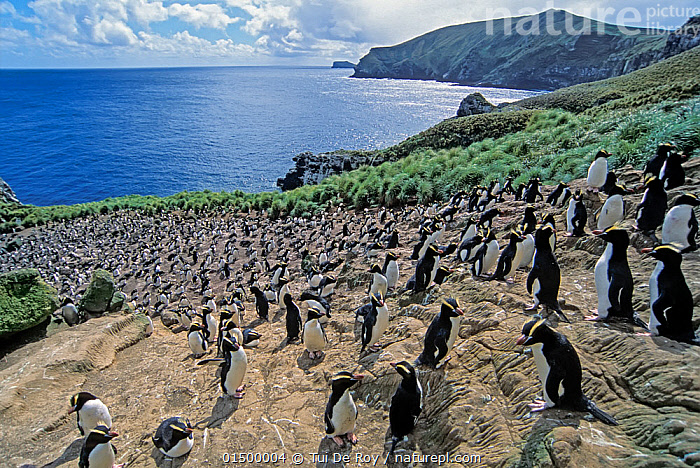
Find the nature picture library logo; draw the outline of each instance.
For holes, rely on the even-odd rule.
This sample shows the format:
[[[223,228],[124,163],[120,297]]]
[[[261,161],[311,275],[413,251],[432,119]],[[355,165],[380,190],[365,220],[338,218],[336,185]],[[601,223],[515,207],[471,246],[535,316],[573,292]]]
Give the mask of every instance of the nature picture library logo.
[[[487,9],[487,15],[493,19],[486,20],[486,34],[491,35],[503,33],[507,35],[548,35],[557,36],[562,34],[575,35],[610,34],[609,26],[615,27],[624,35],[635,36],[641,34],[672,34],[677,28],[666,29],[662,24],[668,24],[669,19],[678,19],[677,24],[683,24],[687,18],[700,14],[700,7],[681,7],[660,3],[653,7],[639,8],[633,7],[615,8],[609,7],[585,8],[577,14],[554,8],[553,2],[547,2],[545,11],[534,7],[525,7],[515,11],[506,7],[491,8]],[[594,25],[592,17],[596,20]]]

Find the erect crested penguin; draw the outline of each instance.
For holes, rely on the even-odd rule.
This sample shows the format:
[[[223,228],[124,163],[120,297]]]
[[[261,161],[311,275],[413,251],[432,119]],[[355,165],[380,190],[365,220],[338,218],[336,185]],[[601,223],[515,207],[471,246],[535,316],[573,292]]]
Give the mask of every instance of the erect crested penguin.
[[[389,458],[393,454],[399,441],[403,439],[412,432],[421,413],[423,405],[423,392],[422,387],[417,377],[416,372],[412,365],[406,361],[392,362],[389,364],[401,375],[402,379],[397,388],[392,398],[389,413],[390,428],[392,436],[392,445],[389,454]]]
[[[195,358],[198,358],[205,354],[207,349],[207,341],[204,334],[205,328],[201,325],[193,322],[190,326],[187,337],[189,346],[194,355]]]
[[[549,195],[545,201],[552,206],[562,206],[566,201],[566,200],[571,194],[570,190],[567,192],[569,185],[561,181],[557,186]]]
[[[453,347],[459,332],[460,324],[460,318],[464,314],[457,300],[453,298],[448,298],[442,302],[440,312],[435,317],[427,329],[424,340],[424,349],[417,359],[415,363],[427,365],[431,367],[438,368],[445,364],[451,358],[447,356]]]
[[[479,276],[486,275],[495,266],[498,259],[499,247],[498,242],[493,231],[489,229],[480,246],[475,255],[472,265],[472,274],[475,276]]]
[[[628,192],[625,188],[619,185],[615,185],[602,207],[598,216],[597,225],[598,230],[604,230],[618,222],[623,220],[625,211],[624,201],[622,196]]]
[[[597,192],[599,188],[603,186],[605,182],[608,170],[607,158],[612,155],[604,150],[600,150],[595,156],[588,170],[587,181],[588,186]]]
[[[611,416],[598,408],[595,403],[583,394],[581,386],[582,376],[582,369],[578,355],[566,336],[553,330],[547,326],[545,319],[536,318],[524,324],[521,336],[517,339],[516,344],[530,346],[532,350],[540,380],[543,386],[544,400],[537,400],[529,406],[533,412],[540,411],[549,408],[560,408],[588,412],[598,419],[610,425],[618,425],[617,421]]]
[[[658,261],[649,281],[650,302],[651,312],[649,327],[653,336],[663,336],[678,341],[694,345],[700,345],[700,339],[696,338],[692,320],[694,300],[681,269],[682,254],[679,248],[671,244],[663,244],[652,249],[642,249],[642,253],[647,253]]]
[[[61,305],[61,313],[67,325],[72,326],[77,325],[80,321],[80,315],[73,301],[70,297],[66,297]]]
[[[492,227],[493,221],[495,218],[503,214],[502,211],[497,208],[493,208],[483,213],[479,219],[478,224],[478,228],[484,229],[488,229]]]
[[[387,283],[387,288],[392,291],[396,286],[398,281],[399,275],[399,269],[397,261],[399,257],[393,252],[387,252],[383,268],[382,269],[382,274],[386,277]]]
[[[460,244],[457,250],[457,255],[458,261],[463,262],[467,262],[472,260],[476,254],[477,251],[483,240],[483,234],[478,233],[473,236],[469,238],[464,239]]]
[[[641,231],[646,235],[655,238],[655,230],[663,224],[665,214],[667,207],[667,195],[663,187],[663,182],[654,176],[650,176],[646,181],[646,190],[640,203],[637,208],[636,223],[636,228]]]
[[[266,321],[269,321],[268,315],[269,313],[269,302],[265,294],[256,286],[251,286],[250,290],[254,295],[254,300],[257,313],[258,317]]]
[[[380,293],[382,297],[385,297],[387,292],[388,282],[387,278],[382,274],[382,269],[378,264],[374,264],[369,271],[373,276],[372,282],[370,286],[369,293],[374,294]]]
[[[111,444],[111,440],[119,435],[115,432],[111,431],[109,427],[101,424],[91,430],[89,434],[85,437],[81,450],[79,461],[79,468],[120,468],[124,464],[114,465],[116,454],[116,448]]]
[[[388,328],[389,322],[389,315],[387,307],[384,301],[384,298],[381,293],[371,294],[372,300],[372,307],[364,318],[361,338],[362,344],[360,352],[363,353],[368,345],[371,351],[377,351],[380,347],[379,342],[384,332]]]
[[[522,242],[524,241],[524,237],[519,232],[512,230],[509,236],[509,242],[506,247],[502,250],[498,260],[496,271],[487,279],[492,280],[503,280],[505,279],[512,282],[511,278],[515,275],[516,270],[520,264],[523,256]]]
[[[650,176],[654,176],[660,179],[660,172],[670,152],[676,149],[676,145],[666,142],[668,143],[663,143],[658,146],[656,154],[647,162],[643,171],[643,176],[645,181]]]
[[[567,235],[575,237],[583,236],[585,233],[584,229],[587,222],[587,211],[580,191],[577,191],[572,197],[569,202],[569,205],[566,213],[567,227]]]
[[[665,217],[662,228],[662,242],[665,244],[671,244],[678,245],[684,253],[697,250],[696,238],[698,231],[698,222],[693,210],[694,207],[700,206],[700,200],[693,194],[687,193],[677,197],[672,208],[668,212]]]
[[[688,157],[672,151],[668,156],[660,172],[659,177],[664,183],[664,188],[667,190],[671,190],[685,184],[685,171],[682,164]]]
[[[184,417],[172,417],[165,420],[160,424],[152,438],[154,445],[165,455],[172,458],[175,458],[183,456],[190,452],[193,446],[193,428],[189,420]]]
[[[418,292],[423,291],[428,288],[433,278],[433,272],[437,270],[434,266],[438,265],[440,252],[435,245],[431,245],[426,251],[425,255],[419,260],[416,266],[414,292]]]
[[[594,231],[595,235],[607,242],[605,250],[596,264],[594,272],[595,282],[598,299],[597,315],[586,316],[586,320],[605,320],[620,319],[636,325],[648,330],[647,326],[634,311],[632,300],[634,284],[632,275],[627,258],[627,250],[629,243],[629,237],[627,231],[616,226],[612,226],[604,231]]]
[[[540,177],[535,177],[530,179],[528,183],[526,190],[525,188],[524,201],[527,203],[536,203],[537,199],[544,200],[544,198],[540,191]]]
[[[77,412],[77,425],[82,436],[88,433],[101,423],[110,427],[112,426],[112,420],[108,409],[104,403],[94,395],[88,392],[79,392],[71,397],[70,402],[71,409],[68,413]]]
[[[328,341],[325,331],[319,319],[326,314],[320,309],[312,307],[308,309],[307,320],[304,325],[301,339],[308,353],[310,359],[320,358],[322,356]]]
[[[354,433],[357,416],[357,408],[350,393],[350,388],[365,377],[360,374],[353,374],[347,371],[341,371],[332,378],[331,383],[332,390],[326,408],[324,415],[325,428],[326,436],[334,440],[338,446],[344,446],[345,444],[341,436],[346,436],[348,441],[352,444],[356,444],[358,440]]]
[[[298,339],[302,328],[302,321],[299,308],[293,301],[291,294],[287,294],[285,297],[286,315],[286,320],[287,342],[293,342]]]
[[[536,310],[541,303],[547,309],[551,309],[557,312],[563,321],[570,322],[561,309],[558,300],[558,295],[561,279],[560,269],[555,256],[551,249],[550,238],[554,234],[554,230],[548,224],[543,227],[538,229],[535,234],[535,247],[536,249],[532,269],[528,275],[526,283],[527,291],[533,295],[534,303],[528,310]]]

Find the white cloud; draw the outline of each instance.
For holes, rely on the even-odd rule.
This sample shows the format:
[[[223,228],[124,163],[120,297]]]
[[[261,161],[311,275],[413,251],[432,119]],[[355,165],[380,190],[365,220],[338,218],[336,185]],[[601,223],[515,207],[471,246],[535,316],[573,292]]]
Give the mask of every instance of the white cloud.
[[[122,21],[111,21],[106,19],[102,19],[95,25],[92,31],[93,35],[93,39],[96,43],[103,44],[108,44],[122,46],[132,45],[137,42],[137,38],[133,31]]]
[[[227,15],[223,8],[219,5],[215,4],[203,4],[191,5],[174,3],[168,9],[170,15],[177,17],[183,21],[193,25],[197,28],[206,27],[225,30],[228,25],[239,21],[241,18],[233,18]]]

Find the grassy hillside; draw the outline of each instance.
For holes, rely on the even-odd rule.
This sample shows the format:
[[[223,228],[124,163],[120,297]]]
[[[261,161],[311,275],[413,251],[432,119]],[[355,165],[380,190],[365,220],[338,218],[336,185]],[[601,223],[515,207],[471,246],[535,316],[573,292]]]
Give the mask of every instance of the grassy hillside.
[[[142,210],[150,213],[177,210],[196,215],[203,210],[268,210],[273,217],[285,214],[309,216],[331,205],[345,204],[360,208],[380,203],[391,205],[417,200],[421,202],[444,200],[452,192],[508,175],[515,176],[519,182],[537,174],[549,183],[583,176],[592,155],[603,146],[616,155],[610,160],[613,167],[629,164],[640,166],[652,153],[659,142],[673,140],[688,154],[700,147],[700,49],[693,49],[651,67],[617,78],[570,88],[516,103],[522,110],[450,119],[395,146],[376,152],[376,158],[389,161],[375,167],[367,167],[327,179],[317,186],[304,186],[285,193],[271,192],[248,194],[240,191],[226,192],[183,192],[167,197],[143,196],[134,195],[78,205],[41,207],[26,205],[0,204],[0,232],[47,223],[52,221],[97,215],[117,210]]]
[[[533,89],[555,89],[579,83],[603,79],[629,72],[652,63],[665,47],[666,37],[643,29],[634,29],[635,35],[624,35],[617,26],[577,16],[561,10],[550,10],[532,16],[484,21],[445,27],[391,47],[374,48],[357,64],[355,77],[430,79],[468,84],[487,84],[506,87]],[[588,25],[591,34],[570,34],[571,27],[567,28],[567,16],[575,31],[581,31]],[[545,64],[541,57],[548,57]]]

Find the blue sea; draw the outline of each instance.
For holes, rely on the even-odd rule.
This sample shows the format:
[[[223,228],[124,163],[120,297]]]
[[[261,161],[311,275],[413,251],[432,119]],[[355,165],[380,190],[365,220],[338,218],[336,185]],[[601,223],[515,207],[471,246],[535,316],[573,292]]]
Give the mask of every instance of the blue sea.
[[[348,78],[353,70],[322,68],[227,67],[209,68],[53,70],[0,70],[0,176],[8,182],[23,203],[44,205],[80,203],[131,194],[167,196],[184,190],[241,190],[252,192],[276,190],[275,182],[293,166],[292,156],[303,151],[321,152],[339,149],[374,149],[389,146],[456,114],[460,101],[476,89],[494,104],[537,94],[530,91],[467,87],[438,82]]]

